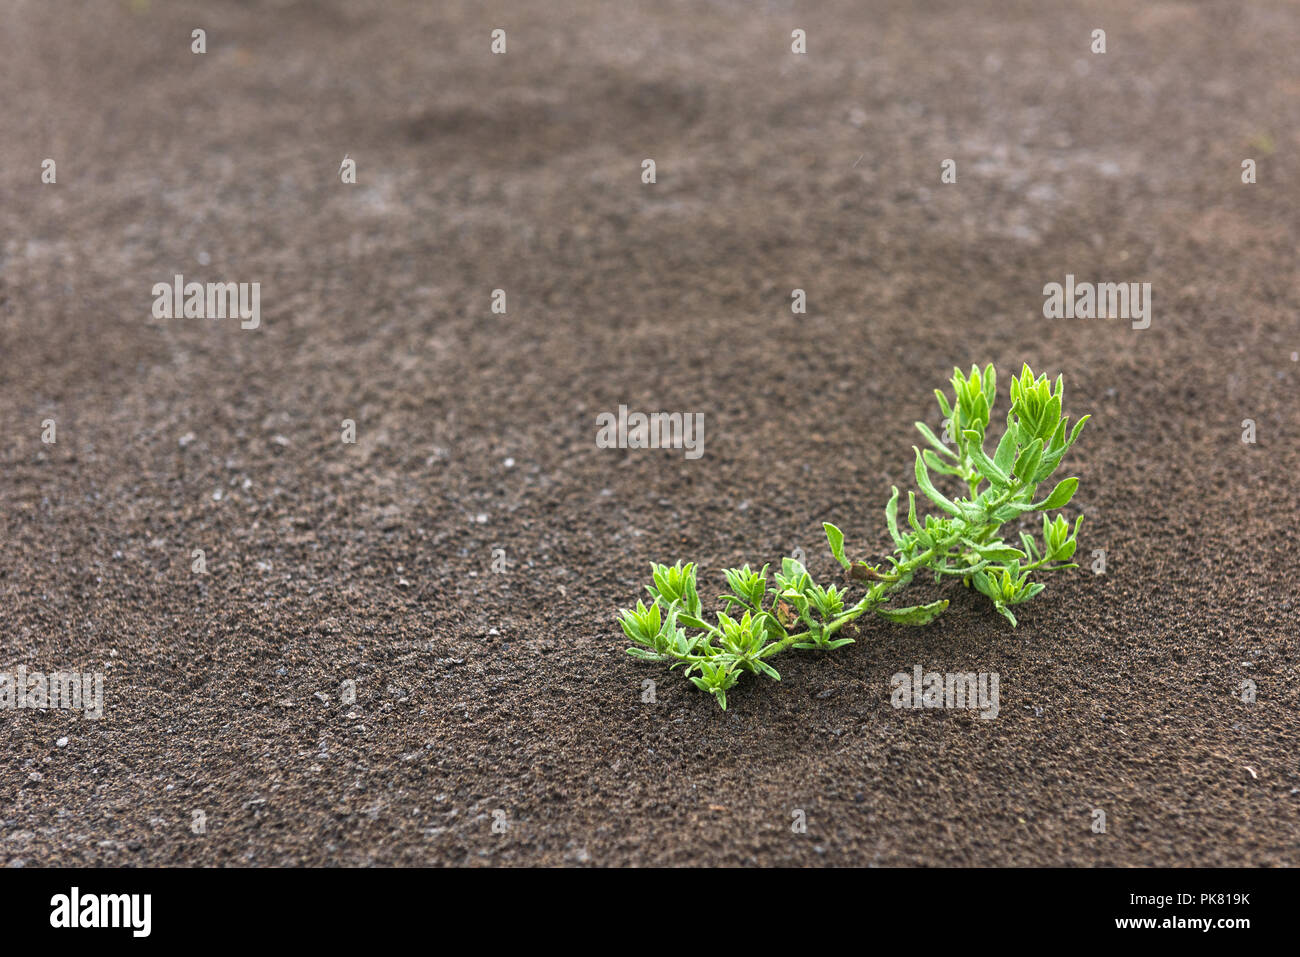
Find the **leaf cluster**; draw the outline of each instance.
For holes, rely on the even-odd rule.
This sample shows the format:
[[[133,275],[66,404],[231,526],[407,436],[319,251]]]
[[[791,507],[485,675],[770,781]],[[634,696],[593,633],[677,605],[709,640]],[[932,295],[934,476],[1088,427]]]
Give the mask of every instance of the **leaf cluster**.
[[[1058,480],[1042,500],[1036,498],[1079,436],[1088,415],[1073,424],[1063,412],[1064,380],[1034,375],[1027,365],[1011,382],[1005,427],[989,455],[988,431],[996,396],[996,371],[991,364],[966,374],[954,369],[952,398],[935,390],[944,423],[942,440],[923,422],[915,423],[928,447],[914,447],[916,487],[934,510],[918,511],[918,494],[909,490],[904,528],[899,521],[900,492],[895,486],[885,508],[885,521],[895,547],[884,565],[852,561],[846,556],[843,533],[833,524],[823,523],[831,553],[852,579],[865,583],[865,593],[851,606],[844,590],[817,584],[800,561],[785,557],[779,570],[725,569],[727,587],[713,623],[704,620],[694,564],[652,565],[651,601],[621,612],[620,625],[632,644],[627,653],[645,660],[669,662],[726,709],[728,692],[745,672],[780,680],[769,659],[789,648],[826,651],[854,642],[836,634],[868,610],[896,624],[925,625],[949,607],[947,598],[920,606],[894,607],[886,603],[921,571],[932,572],[936,581],[954,577],[983,594],[1014,627],[1018,621],[1011,609],[1038,595],[1045,586],[1035,579],[1045,572],[1072,568],[1081,518],[1071,528],[1065,517],[1045,514],[1068,505],[1078,487],[1077,477]],[[1033,512],[1042,512],[1041,540],[1022,529],[1014,545],[1005,540],[1002,527]],[[934,475],[956,479],[961,491],[951,498],[935,485]]]
[[[930,447],[914,448],[916,485],[938,512],[918,517],[916,493],[908,491],[907,531],[900,531],[897,516],[900,495],[895,487],[886,508],[886,521],[897,551],[888,560],[895,569],[917,566],[933,571],[937,581],[946,575],[957,576],[989,598],[1014,627],[1016,619],[1010,608],[1037,596],[1045,587],[1034,580],[1035,573],[1078,567],[1068,561],[1075,553],[1082,515],[1071,530],[1063,515],[1052,519],[1045,513],[1067,506],[1078,488],[1078,478],[1062,478],[1043,499],[1037,500],[1040,488],[1054,475],[1065,453],[1077,440],[1089,416],[1083,416],[1070,428],[1070,417],[1062,412],[1064,385],[1061,376],[1052,385],[1045,375],[1036,377],[1027,365],[1009,386],[1011,405],[1002,434],[989,456],[987,435],[996,387],[996,371],[991,364],[982,371],[973,366],[968,376],[955,369],[952,401],[937,389],[935,393],[953,442],[942,442],[922,421],[915,424]],[[1002,526],[1031,512],[1043,512],[1041,541],[1021,530],[1016,545],[1003,540]],[[935,487],[931,472],[960,478],[967,494],[952,500]]]
[[[769,564],[756,572],[747,565],[723,571],[730,591],[719,597],[725,609],[715,612],[714,623],[703,620],[694,564],[652,565],[652,584],[646,587],[652,602],[622,611],[620,623],[626,636],[636,645],[627,652],[643,660],[671,661],[671,668],[683,667],[686,676],[700,689],[714,695],[725,710],[728,692],[745,672],[780,681],[780,674],[766,660],[788,647],[830,650],[853,642],[849,638],[832,638],[845,613],[844,593],[834,585],[824,588],[814,582],[803,564],[792,558],[784,558],[780,570],[769,573]]]

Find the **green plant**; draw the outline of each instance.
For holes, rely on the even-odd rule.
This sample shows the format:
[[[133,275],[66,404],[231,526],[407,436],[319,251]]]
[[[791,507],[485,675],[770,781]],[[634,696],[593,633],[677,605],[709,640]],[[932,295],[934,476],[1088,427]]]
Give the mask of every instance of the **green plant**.
[[[627,653],[645,660],[670,662],[725,709],[728,692],[745,672],[780,678],[768,660],[790,648],[828,650],[852,643],[853,638],[835,637],[847,624],[869,611],[901,625],[926,625],[948,608],[948,599],[911,607],[892,607],[886,603],[920,572],[933,572],[936,582],[952,576],[988,597],[996,610],[1016,626],[1013,608],[1040,593],[1045,586],[1033,580],[1035,573],[1071,568],[1082,516],[1070,527],[1065,517],[1045,514],[1068,504],[1078,487],[1077,478],[1060,479],[1045,498],[1035,500],[1039,486],[1050,478],[1090,417],[1085,415],[1071,428],[1062,408],[1064,386],[1059,376],[1054,386],[1025,365],[1019,378],[1012,378],[1006,427],[990,456],[985,450],[986,435],[996,394],[996,373],[991,364],[982,371],[973,366],[969,376],[954,369],[952,399],[935,389],[945,424],[946,443],[922,422],[915,423],[929,447],[914,448],[916,485],[938,511],[919,516],[915,492],[908,491],[907,531],[898,526],[899,490],[894,486],[884,512],[895,549],[882,566],[848,560],[841,530],[824,522],[831,553],[853,579],[865,584],[865,594],[848,608],[844,591],[817,585],[801,562],[784,557],[779,570],[725,569],[728,588],[714,624],[704,620],[694,564],[652,565],[651,604],[621,611],[620,625],[634,645]],[[1042,512],[1042,542],[1021,530],[1018,547],[1002,539],[1003,525],[1031,512]],[[935,487],[932,472],[960,482],[961,494],[952,499]]]

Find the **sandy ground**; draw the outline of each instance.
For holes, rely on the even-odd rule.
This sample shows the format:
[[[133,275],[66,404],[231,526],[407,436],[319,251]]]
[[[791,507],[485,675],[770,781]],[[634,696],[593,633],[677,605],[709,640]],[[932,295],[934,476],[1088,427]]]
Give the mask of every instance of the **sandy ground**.
[[[1300,838],[1300,703],[1297,699],[1297,291],[1300,8],[1291,3],[703,3],[17,3],[0,16],[0,670],[102,672],[106,703],[98,722],[65,710],[0,710],[0,864],[744,864],[1295,865]],[[956,364],[1065,373],[1070,411],[1095,416],[1068,467],[1083,483],[1069,511],[1087,515],[1081,551],[1106,550],[1107,572],[1059,575],[1011,628],[959,585],[947,615],[926,630],[867,622],[846,650],[783,657],[781,684],[743,683],[725,714],[678,677],[626,657],[613,614],[640,593],[648,561],[697,560],[711,591],[727,565],[772,561],[800,546],[816,575],[834,580],[819,523],[836,521],[858,556],[883,556],[888,485],[911,483],[912,429]],[[999,672],[1000,717],[891,708],[889,676],[913,668]],[[618,407],[705,413],[705,455],[596,448],[594,417]],[[1065,278],[1152,284],[1153,322],[1044,319],[1042,286]],[[154,317],[152,287],[180,273],[188,280],[261,283],[261,323]],[[808,314],[791,314],[791,289],[807,291]],[[1106,29],[1107,53],[1089,52],[1092,29]],[[807,31],[808,54],[790,53],[794,28]],[[507,30],[507,53],[488,50],[496,27]],[[344,156],[356,160],[356,184],[340,182]],[[207,53],[191,53],[193,28],[206,29]],[[1258,183],[1241,183],[1244,158],[1256,159]]]

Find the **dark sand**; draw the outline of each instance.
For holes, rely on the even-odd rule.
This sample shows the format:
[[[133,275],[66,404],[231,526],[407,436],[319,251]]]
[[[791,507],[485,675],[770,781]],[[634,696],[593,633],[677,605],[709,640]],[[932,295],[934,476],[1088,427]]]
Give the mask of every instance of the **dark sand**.
[[[622,4],[386,3],[369,12],[343,3],[9,3],[0,19],[0,669],[103,671],[106,715],[97,723],[65,711],[0,711],[0,864],[629,864],[1294,865],[1300,840],[1296,518],[1300,441],[1296,252],[1300,237],[1300,9],[1291,3],[922,4],[695,2]],[[798,545],[823,580],[836,580],[819,523],[837,521],[857,557],[883,557],[888,485],[911,485],[913,420],[935,421],[932,391],[961,363],[1065,373],[1070,411],[1095,415],[1067,466],[1083,483],[1068,512],[1086,514],[1081,556],[1105,548],[1108,571],[1059,574],[1011,630],[980,596],[949,586],[949,613],[925,630],[867,621],[848,649],[780,658],[781,684],[745,680],[725,714],[677,675],[627,658],[613,614],[639,595],[650,560],[697,560],[710,595],[727,564],[771,562]],[[889,675],[913,667],[1000,673],[1000,717],[891,708]],[[1083,280],[1152,282],[1155,316],[1144,332],[1121,320],[1044,320],[1041,288],[1069,272]],[[595,448],[595,415],[618,407],[706,413],[705,456]],[[186,279],[261,282],[262,325],[151,317],[153,283]],[[508,29],[507,55],[487,51],[492,28]],[[789,53],[793,28],[808,30],[808,56]],[[339,183],[344,154],[358,161],[357,185]],[[790,314],[792,288],[808,291],[808,315]],[[1107,29],[1107,54],[1088,52],[1092,28]],[[193,27],[208,30],[208,53],[189,52]],[[57,159],[57,185],[39,183],[43,158]],[[1259,183],[1240,183],[1244,157],[1257,159]],[[939,183],[944,158],[957,160],[958,184]],[[640,183],[643,158],[657,160],[658,183]],[[508,290],[507,315],[488,309],[496,287]],[[340,442],[341,420],[356,420],[357,444]],[[204,548],[209,574],[191,574],[194,548]],[[45,418],[57,420],[57,445],[40,442]],[[657,704],[641,703],[643,679],[657,680]],[[1257,422],[1258,444],[1242,444],[1244,418]],[[791,833],[792,810],[806,812],[808,834]]]

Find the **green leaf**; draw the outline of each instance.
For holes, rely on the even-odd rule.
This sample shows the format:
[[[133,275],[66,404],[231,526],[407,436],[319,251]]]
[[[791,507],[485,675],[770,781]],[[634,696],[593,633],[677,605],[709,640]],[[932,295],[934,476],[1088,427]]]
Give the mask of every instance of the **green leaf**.
[[[1003,543],[977,544],[969,539],[963,538],[963,543],[976,552],[980,557],[993,562],[1002,562],[1025,559],[1027,555],[1018,549]]]
[[[1061,402],[1060,397],[1054,395],[1048,402],[1044,410],[1043,417],[1040,423],[1040,434],[1044,434],[1048,438],[1056,431],[1060,421],[1061,411]]]
[[[800,581],[808,575],[806,568],[802,563],[791,557],[787,557],[782,559],[782,573],[786,579]]]
[[[696,617],[702,613],[702,603],[698,596],[695,576],[694,563],[686,565],[684,585],[682,595],[684,610]]]
[[[908,521],[913,530],[918,533],[922,532],[922,527],[917,516],[915,505],[915,494],[909,490],[909,502]]]
[[[1054,452],[1044,450],[1035,473],[1031,480],[1035,484],[1043,481],[1053,473],[1064,453],[1065,448],[1063,447]]]
[[[836,560],[847,570],[851,568],[851,562],[845,557],[843,544],[844,538],[842,531],[832,523],[823,523],[831,551]]]
[[[1083,428],[1085,423],[1090,419],[1091,415],[1084,415],[1075,425],[1071,433],[1068,443],[1071,447],[1074,444]]]
[[[1013,466],[1016,454],[1018,431],[1014,426],[1008,426],[997,446],[993,459],[994,463],[1004,474],[1008,473]]]
[[[898,624],[918,626],[927,624],[942,613],[949,606],[949,600],[943,599],[924,606],[913,606],[900,609],[880,607],[875,609],[876,613],[890,621]]]
[[[941,474],[951,475],[960,477],[964,477],[965,473],[960,467],[941,461],[934,451],[925,448],[922,452],[923,457],[928,467],[932,470]]]
[[[913,424],[936,450],[950,458],[955,459],[956,457],[952,450],[937,437],[934,434],[925,423],[918,421]]]
[[[983,373],[983,390],[986,401],[991,408],[996,399],[996,370],[993,363],[988,363]]]
[[[992,484],[1004,487],[1010,485],[1010,479],[1006,472],[987,456],[982,447],[981,438],[977,432],[967,429],[964,434],[968,441],[967,451],[982,476],[989,480]]]
[[[993,518],[999,522],[1006,522],[1026,512],[1034,511],[1036,507],[1030,503],[1009,503],[1000,507],[993,512]]]
[[[1026,555],[1032,560],[1037,560],[1037,551],[1034,546],[1033,538],[1028,533],[1021,531],[1020,536]]]
[[[922,492],[935,504],[948,513],[955,516],[961,516],[961,509],[954,503],[935,489],[930,479],[924,462],[919,449],[914,446],[916,456],[915,475]]]
[[[1036,438],[1023,449],[1015,462],[1014,473],[1019,481],[1023,484],[1029,484],[1033,482],[1033,478],[1042,455],[1043,444],[1041,439]]]
[[[897,518],[899,491],[895,485],[889,500],[886,506],[885,511],[888,529],[895,546],[900,547],[904,544],[904,540],[898,529]]]
[[[1079,481],[1076,477],[1070,477],[1059,482],[1048,497],[1042,502],[1035,505],[1035,509],[1048,510],[1060,508],[1068,504],[1077,489]]]

